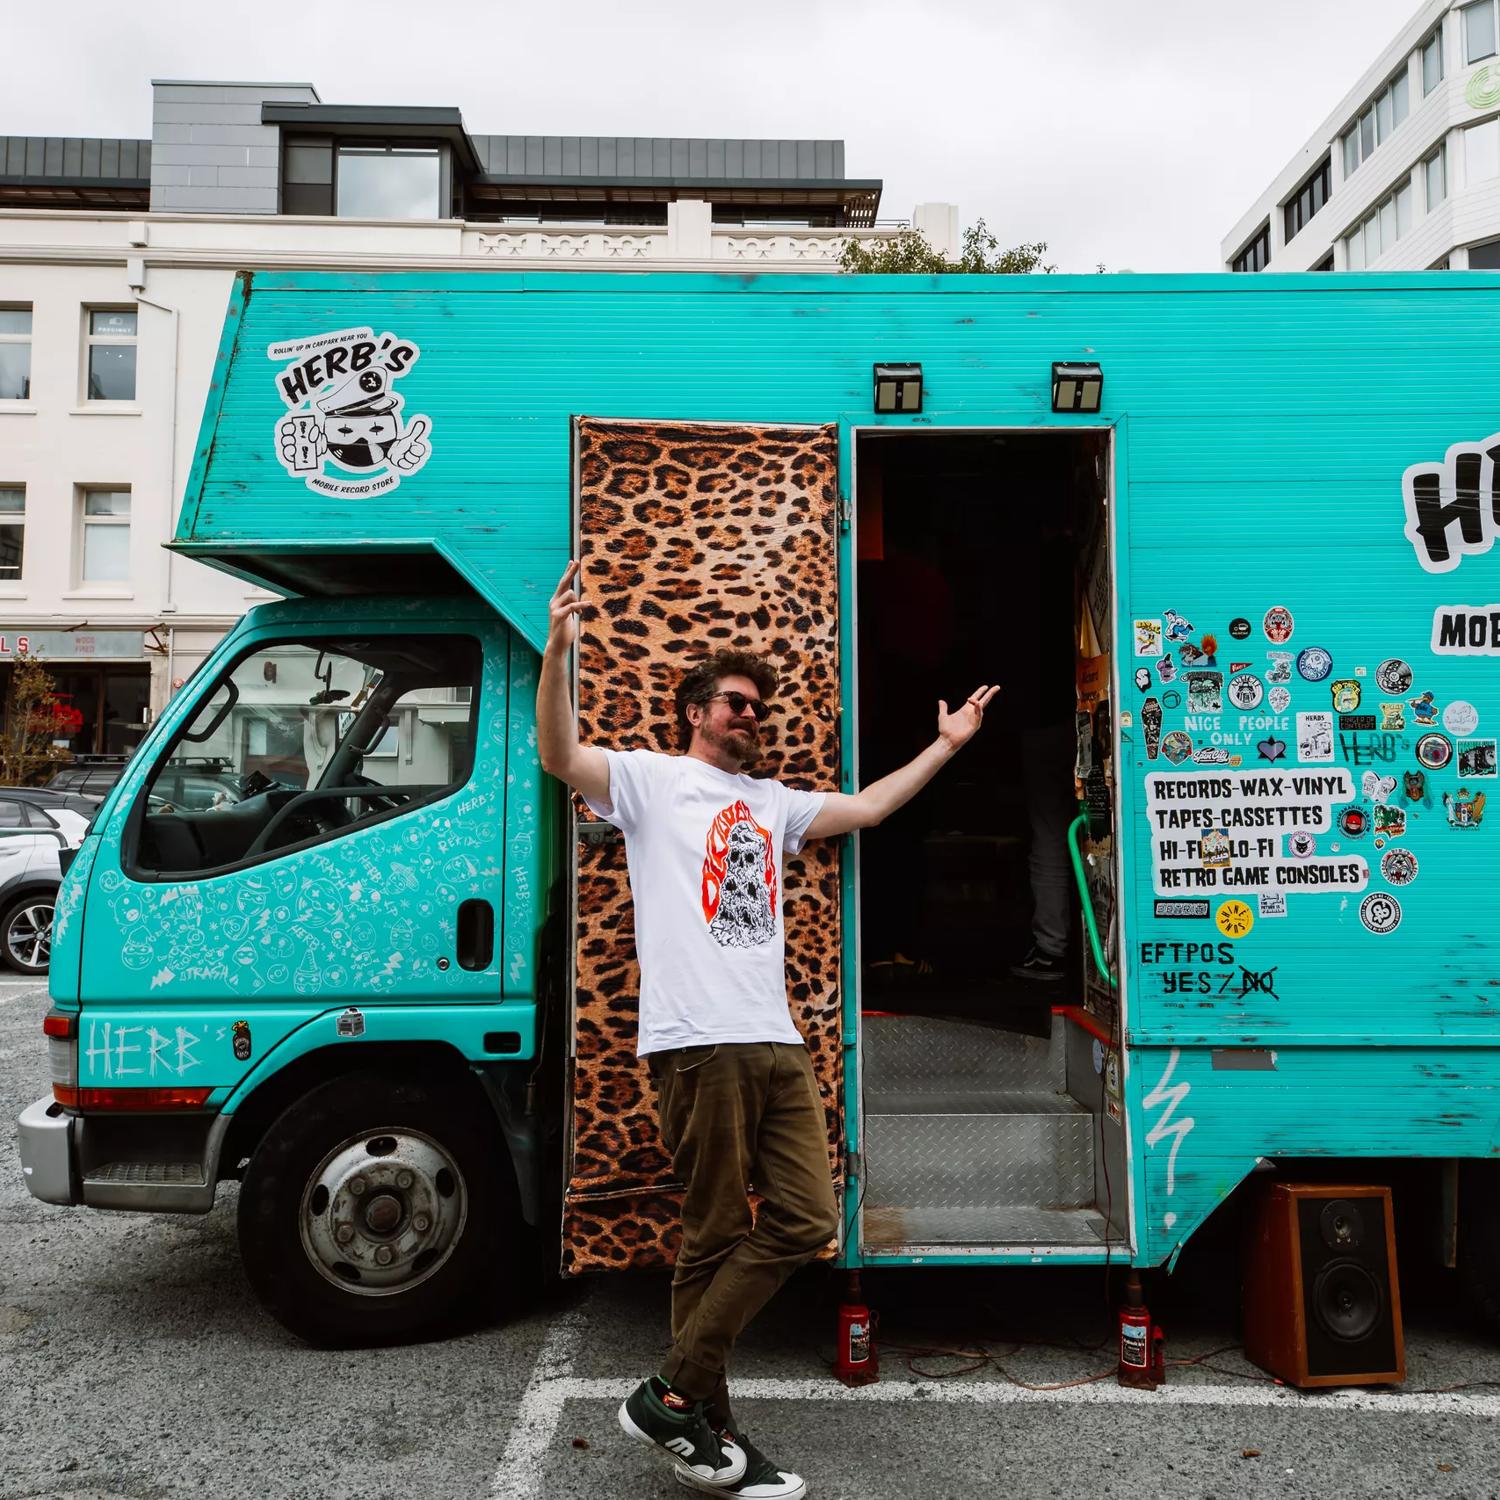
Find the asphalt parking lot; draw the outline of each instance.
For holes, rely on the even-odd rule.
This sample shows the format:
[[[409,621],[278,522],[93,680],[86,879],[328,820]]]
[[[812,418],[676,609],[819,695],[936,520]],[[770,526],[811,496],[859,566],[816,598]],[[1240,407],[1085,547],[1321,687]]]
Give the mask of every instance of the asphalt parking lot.
[[[0,983],[0,1497],[370,1497],[663,1497],[681,1494],[669,1467],[622,1435],[613,1416],[621,1396],[653,1365],[664,1344],[667,1290],[663,1276],[587,1280],[566,1286],[516,1320],[439,1343],[363,1352],[324,1352],[299,1345],[256,1306],[237,1261],[232,1187],[206,1217],[112,1215],[42,1206],[26,1194],[15,1153],[13,1116],[49,1087],[39,1024],[47,1002],[41,983]],[[817,1266],[792,1283],[743,1339],[735,1372],[738,1416],[767,1453],[808,1477],[810,1495],[835,1500],[938,1500],[966,1496],[1499,1495],[1500,1342],[1477,1330],[1445,1276],[1406,1276],[1408,1382],[1397,1391],[1299,1395],[1267,1381],[1237,1351],[1234,1286],[1222,1263],[1185,1256],[1175,1276],[1152,1293],[1174,1363],[1165,1390],[1142,1394],[1089,1378],[1113,1365],[1112,1328],[1099,1271],[899,1271],[867,1279],[868,1300],[880,1310],[881,1383],[852,1393],[829,1378],[836,1284]]]

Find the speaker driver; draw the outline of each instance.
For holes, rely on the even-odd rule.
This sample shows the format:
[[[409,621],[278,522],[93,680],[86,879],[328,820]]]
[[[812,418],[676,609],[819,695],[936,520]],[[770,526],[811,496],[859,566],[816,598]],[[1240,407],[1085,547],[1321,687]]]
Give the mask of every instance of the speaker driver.
[[[1311,1301],[1315,1318],[1323,1330],[1332,1337],[1350,1342],[1367,1338],[1383,1313],[1384,1299],[1380,1284],[1370,1270],[1352,1259],[1332,1260],[1320,1270],[1315,1280]]]
[[[1342,1250],[1356,1248],[1362,1244],[1364,1237],[1364,1220],[1360,1206],[1348,1199],[1332,1199],[1324,1206],[1320,1214],[1319,1225],[1323,1242],[1329,1249]]]

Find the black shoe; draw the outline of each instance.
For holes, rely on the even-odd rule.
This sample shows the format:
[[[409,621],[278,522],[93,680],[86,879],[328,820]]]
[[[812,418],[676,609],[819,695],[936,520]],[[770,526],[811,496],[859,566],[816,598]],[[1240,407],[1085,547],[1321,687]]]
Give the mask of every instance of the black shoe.
[[[649,1379],[642,1382],[621,1405],[618,1412],[619,1425],[629,1435],[671,1457],[696,1480],[718,1489],[743,1478],[747,1465],[746,1453],[732,1441],[719,1439],[708,1422],[703,1401],[680,1411],[665,1406]]]
[[[806,1483],[801,1476],[780,1469],[760,1452],[743,1431],[736,1433],[725,1427],[720,1434],[722,1440],[735,1444],[743,1450],[747,1459],[747,1467],[742,1479],[727,1486],[711,1486],[691,1473],[685,1465],[677,1465],[674,1472],[679,1484],[704,1492],[716,1489],[721,1493],[741,1497],[745,1500],[803,1500],[807,1491]]]
[[[1067,965],[1065,955],[1047,955],[1033,944],[1023,961],[1010,967],[1010,973],[1017,978],[1045,981],[1057,981],[1065,978]]]

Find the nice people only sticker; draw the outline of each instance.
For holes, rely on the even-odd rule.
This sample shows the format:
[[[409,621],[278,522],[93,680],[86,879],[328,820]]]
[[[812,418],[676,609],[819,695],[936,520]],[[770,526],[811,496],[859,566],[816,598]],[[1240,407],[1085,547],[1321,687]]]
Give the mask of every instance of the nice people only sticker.
[[[420,356],[417,345],[387,332],[377,335],[369,328],[354,328],[268,345],[267,356],[283,366],[277,377],[278,392],[288,411],[275,425],[275,454],[289,474],[303,477],[309,488],[326,494],[371,495],[389,492],[424,465],[431,453],[431,419],[404,413],[404,396],[394,387]]]

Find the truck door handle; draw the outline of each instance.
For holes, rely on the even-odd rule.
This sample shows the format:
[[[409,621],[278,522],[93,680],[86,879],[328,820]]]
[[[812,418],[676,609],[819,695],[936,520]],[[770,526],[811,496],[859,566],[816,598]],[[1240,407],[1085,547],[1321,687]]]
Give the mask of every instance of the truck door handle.
[[[479,898],[471,898],[460,903],[457,916],[457,957],[460,967],[469,971],[480,971],[488,968],[492,960],[494,945],[494,912],[489,902]]]

